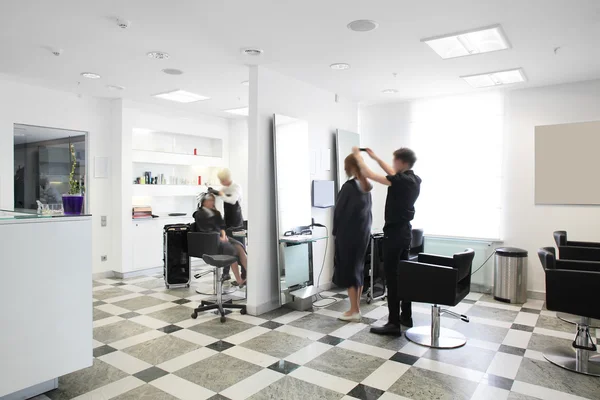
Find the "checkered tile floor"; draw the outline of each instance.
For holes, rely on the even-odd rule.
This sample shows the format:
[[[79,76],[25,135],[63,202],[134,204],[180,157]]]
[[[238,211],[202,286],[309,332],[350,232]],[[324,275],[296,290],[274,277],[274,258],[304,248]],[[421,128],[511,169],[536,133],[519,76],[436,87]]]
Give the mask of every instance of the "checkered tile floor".
[[[330,292],[340,301],[316,312],[299,312],[282,308],[257,317],[233,313],[223,325],[213,313],[204,313],[195,320],[190,318],[191,311],[204,296],[195,294],[194,288],[166,290],[160,277],[152,276],[127,280],[104,279],[94,282],[94,365],[59,379],[59,388],[39,398],[62,399],[239,399],[424,399],[600,399],[600,379],[572,373],[546,362],[542,356],[543,349],[555,345],[570,346],[574,336],[574,326],[557,320],[555,313],[545,310],[543,301],[531,300],[521,307],[496,302],[489,296],[473,293],[453,310],[471,316],[470,324],[444,317],[442,325],[462,332],[469,340],[465,347],[453,350],[433,350],[408,342],[405,337],[381,337],[369,333],[369,324],[383,324],[388,316],[385,302],[363,305],[363,323],[342,323],[335,318],[348,307],[343,293]],[[425,304],[413,304],[415,325],[428,325],[430,308]]]

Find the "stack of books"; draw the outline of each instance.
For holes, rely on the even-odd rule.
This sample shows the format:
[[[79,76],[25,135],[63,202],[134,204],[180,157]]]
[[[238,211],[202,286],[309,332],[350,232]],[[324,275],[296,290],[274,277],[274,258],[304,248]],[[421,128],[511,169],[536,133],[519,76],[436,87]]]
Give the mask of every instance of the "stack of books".
[[[151,219],[152,217],[152,210],[150,206],[134,206],[132,210],[132,218],[135,219]]]

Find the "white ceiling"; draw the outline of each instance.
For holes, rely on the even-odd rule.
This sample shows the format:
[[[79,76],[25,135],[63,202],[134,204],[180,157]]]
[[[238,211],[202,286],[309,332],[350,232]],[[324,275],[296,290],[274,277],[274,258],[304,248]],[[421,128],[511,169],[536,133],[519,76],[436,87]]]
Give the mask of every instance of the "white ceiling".
[[[0,2],[0,72],[32,83],[97,97],[120,97],[170,106],[171,102],[150,98],[152,94],[179,88],[212,97],[207,101],[176,106],[181,109],[232,117],[221,110],[247,106],[247,88],[239,83],[249,78],[246,63],[257,63],[357,101],[375,103],[476,91],[458,76],[522,67],[529,80],[524,86],[536,86],[600,78],[600,54],[597,39],[600,35],[600,0],[432,0],[410,1],[386,0],[371,1],[357,0],[180,0],[176,1],[144,0],[20,0]],[[423,38],[486,26],[500,23],[513,47],[509,50],[444,61],[422,42]],[[346,28],[347,23],[357,19],[372,19],[380,23],[378,30],[365,33],[352,32]],[[262,47],[266,53],[258,59],[242,56],[239,49],[250,46]],[[153,50],[166,51],[172,56],[169,60],[151,60],[144,54]],[[328,65],[337,62],[347,62],[353,67],[346,71],[332,71]],[[184,75],[171,77],[160,72],[164,68],[182,68]],[[131,27],[125,31],[116,26],[116,17],[132,20]],[[85,71],[100,73],[102,80],[90,80],[78,76]],[[105,85],[119,85],[127,87],[123,92],[110,92]],[[64,54],[56,58],[47,47],[62,48]],[[399,93],[385,96],[381,91],[388,88],[398,89]]]

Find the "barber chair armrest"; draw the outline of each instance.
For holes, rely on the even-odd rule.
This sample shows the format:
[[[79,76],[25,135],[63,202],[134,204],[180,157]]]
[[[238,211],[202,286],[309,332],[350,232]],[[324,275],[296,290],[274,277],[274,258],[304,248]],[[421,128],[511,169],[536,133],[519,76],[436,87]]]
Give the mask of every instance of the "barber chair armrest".
[[[573,270],[559,269],[546,269],[546,300],[548,310],[568,313],[581,316],[600,319],[600,310],[597,306],[598,293],[597,292],[600,285],[600,272],[596,271]]]
[[[560,259],[556,261],[556,270],[580,271],[585,272],[600,272],[600,262],[594,261],[574,260],[570,260]]]
[[[571,260],[594,261],[600,261],[600,248],[592,247],[566,246],[559,246],[559,258],[562,260]]]
[[[439,266],[454,267],[454,261],[453,257],[449,257],[430,254],[424,253],[420,253],[418,256],[418,262],[420,263],[431,264]]]
[[[594,242],[571,241],[570,241],[567,241],[567,246],[584,247],[600,248],[600,243]]]
[[[410,261],[401,261],[399,265],[399,292],[402,299],[410,301],[422,302],[446,305],[453,305],[456,296],[458,271],[451,267],[437,265]]]

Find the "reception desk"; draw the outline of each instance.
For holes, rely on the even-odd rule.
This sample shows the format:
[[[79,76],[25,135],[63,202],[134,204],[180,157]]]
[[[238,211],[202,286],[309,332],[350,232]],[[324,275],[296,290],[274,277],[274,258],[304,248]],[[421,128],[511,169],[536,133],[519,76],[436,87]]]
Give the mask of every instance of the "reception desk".
[[[0,211],[0,275],[3,283],[0,292],[0,319],[2,326],[0,333],[0,400],[28,398],[57,387],[58,377],[91,366],[93,361],[92,340],[92,260],[91,237],[92,225],[91,216],[79,216],[71,217],[26,215]]]

